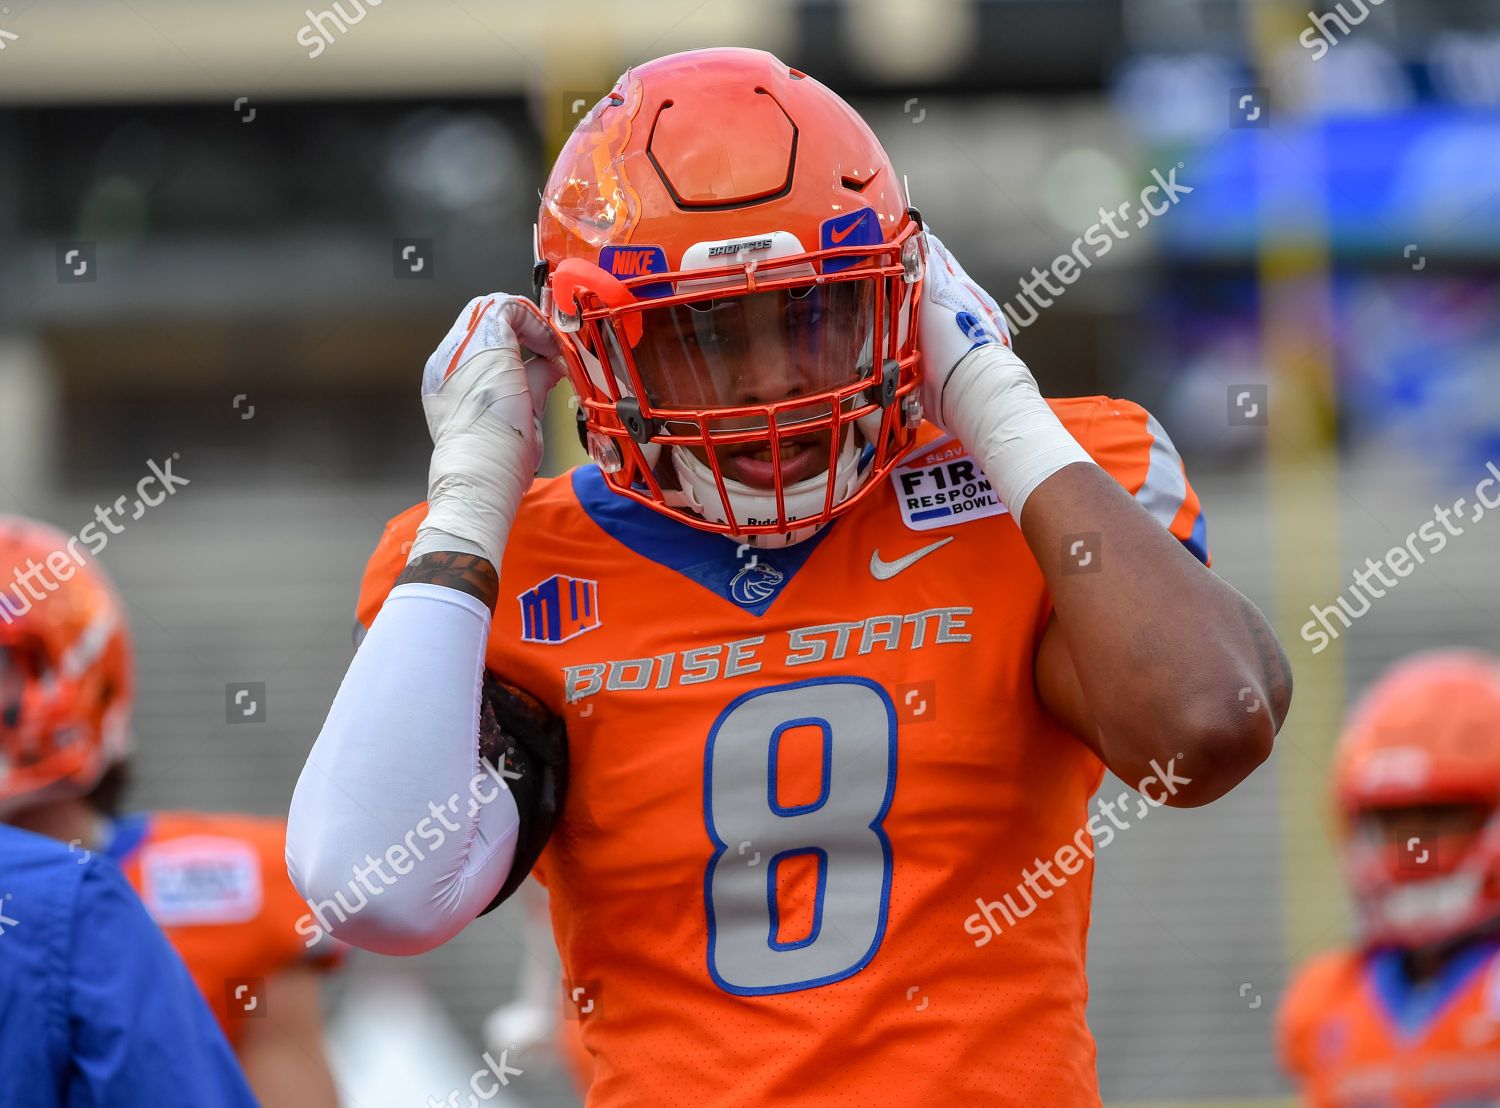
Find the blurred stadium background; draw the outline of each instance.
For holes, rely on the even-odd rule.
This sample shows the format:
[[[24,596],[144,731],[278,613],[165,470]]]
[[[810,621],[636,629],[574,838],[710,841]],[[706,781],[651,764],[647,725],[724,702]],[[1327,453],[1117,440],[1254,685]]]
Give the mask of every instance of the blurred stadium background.
[[[1304,2],[1204,0],[581,0],[565,5],[429,0],[274,0],[208,5],[176,0],[8,0],[0,24],[0,510],[38,515],[72,533],[169,455],[190,485],[112,538],[101,560],[124,590],[141,648],[135,805],[281,812],[347,661],[357,577],[386,518],[423,495],[428,444],[415,392],[420,365],[466,299],[487,290],[528,291],[536,191],[563,136],[629,62],[719,43],[765,47],[846,95],[880,133],[925,217],[1002,303],[1159,171],[1193,190],[1086,270],[1018,334],[1017,347],[1053,395],[1107,392],[1146,402],[1172,433],[1206,502],[1217,569],[1274,615],[1297,672],[1296,706],[1273,761],[1224,802],[1202,811],[1159,810],[1100,853],[1090,954],[1093,1025],[1106,1101],[1116,1104],[1269,1105],[1287,1102],[1272,1052],[1272,1012],[1292,966],[1345,936],[1349,921],[1323,814],[1329,753],[1346,700],[1384,664],[1413,649],[1452,642],[1500,649],[1499,520],[1477,521],[1319,654],[1299,634],[1312,605],[1331,606],[1359,570],[1474,488],[1500,453],[1500,10],[1497,0],[1345,0],[1318,24]],[[361,953],[330,995],[347,1103],[365,1108],[439,1100],[478,1066],[483,1015],[511,997],[526,953],[519,909],[508,906],[435,954],[403,962]],[[576,1103],[539,1056],[496,1102],[535,1106]],[[555,399],[549,469],[578,460],[565,398]],[[236,720],[231,689],[264,682],[263,722]],[[954,958],[1003,956],[1003,943],[976,952],[955,921]]]

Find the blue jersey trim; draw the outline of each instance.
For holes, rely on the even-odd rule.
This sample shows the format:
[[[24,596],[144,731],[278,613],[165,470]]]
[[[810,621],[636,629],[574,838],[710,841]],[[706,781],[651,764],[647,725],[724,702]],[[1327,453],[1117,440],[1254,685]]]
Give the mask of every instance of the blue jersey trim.
[[[150,813],[137,813],[114,819],[110,829],[110,836],[102,851],[104,855],[117,865],[123,866],[142,843],[149,831]]]
[[[1373,988],[1388,1018],[1403,1036],[1411,1037],[1425,1031],[1448,1005],[1500,951],[1500,943],[1486,942],[1476,944],[1460,952],[1445,964],[1433,980],[1419,984],[1413,983],[1406,975],[1402,953],[1395,949],[1382,950],[1372,955],[1367,964]]]
[[[1207,540],[1207,530],[1206,513],[1200,510],[1189,537],[1184,541],[1184,545],[1198,560],[1206,565],[1209,560],[1209,554]]]
[[[572,487],[584,511],[607,534],[637,554],[678,573],[739,608],[759,617],[765,614],[835,525],[830,523],[813,536],[793,546],[777,549],[744,548],[725,536],[699,530],[677,522],[610,489],[596,465],[582,465],[572,472]]]

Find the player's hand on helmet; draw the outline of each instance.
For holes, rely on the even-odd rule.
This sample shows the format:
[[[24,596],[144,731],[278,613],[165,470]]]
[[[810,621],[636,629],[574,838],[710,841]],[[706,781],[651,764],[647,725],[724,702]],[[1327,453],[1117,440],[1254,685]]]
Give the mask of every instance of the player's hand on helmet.
[[[935,234],[925,230],[926,258],[923,298],[920,308],[923,375],[922,398],[927,419],[951,431],[953,412],[943,413],[945,400],[951,405],[954,391],[948,387],[953,370],[974,350],[988,345],[1003,363],[1029,375],[1029,371],[1010,349],[1010,332],[998,303],[966,273],[962,266]]]
[[[411,558],[437,551],[459,551],[483,556],[496,566],[521,499],[543,458],[541,418],[548,392],[565,374],[559,337],[537,308],[525,297],[497,293],[471,300],[427,362],[422,380],[422,402],[434,446],[429,475],[429,510],[412,547]]]
[[[1031,492],[1061,467],[1092,460],[1059,420],[1043,396],[1030,370],[1010,349],[1008,328],[995,300],[974,282],[937,237],[926,232],[927,251],[920,331],[923,366],[922,399],[927,418],[951,433],[978,457],[997,494],[1018,520]]]

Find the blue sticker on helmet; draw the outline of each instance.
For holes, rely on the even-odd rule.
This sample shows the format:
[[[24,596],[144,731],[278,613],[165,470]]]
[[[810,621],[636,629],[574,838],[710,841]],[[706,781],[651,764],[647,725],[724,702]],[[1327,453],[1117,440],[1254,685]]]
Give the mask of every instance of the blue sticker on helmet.
[[[881,245],[884,240],[876,213],[871,208],[861,208],[826,220],[821,224],[820,235],[821,249],[858,245]],[[864,263],[867,259],[856,256],[830,259],[823,262],[823,272],[834,273]]]
[[[637,245],[609,245],[601,249],[599,263],[601,268],[622,280],[644,276],[649,274],[666,272],[668,268],[666,254],[660,246]],[[655,298],[670,295],[673,290],[670,281],[631,287],[636,298]]]

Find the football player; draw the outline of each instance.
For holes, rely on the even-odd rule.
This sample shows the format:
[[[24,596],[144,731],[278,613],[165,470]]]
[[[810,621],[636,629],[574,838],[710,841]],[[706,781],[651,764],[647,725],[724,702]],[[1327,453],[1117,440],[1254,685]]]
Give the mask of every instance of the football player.
[[[0,573],[8,584],[0,596],[0,820],[68,843],[80,859],[100,855],[117,864],[184,961],[234,1049],[261,1103],[272,1107],[336,1105],[336,1093],[322,1048],[320,975],[338,956],[333,940],[311,949],[294,927],[306,909],[284,872],[285,824],[269,818],[167,811],[119,815],[117,807],[126,779],[133,689],[133,650],[122,604],[102,570],[62,534],[40,523],[0,515]]]
[[[534,874],[546,884],[569,997],[593,1063],[592,1107],[883,1104],[1098,1105],[1083,958],[1092,877],[1087,802],[1107,768],[1174,805],[1203,805],[1228,791],[1266,757],[1290,698],[1290,674],[1271,628],[1251,604],[1206,568],[1202,514],[1166,432],[1139,406],[1102,397],[1047,402],[1009,344],[1000,313],[907,205],[900,179],[867,124],[828,88],[760,51],[711,48],[633,67],[571,135],[542,194],[536,304],[504,293],[474,299],[426,366],[422,397],[435,442],[427,501],[391,521],[367,570],[358,615],[367,631],[296,788],[288,827],[289,867],[309,897],[327,897],[375,863],[390,881],[335,933],[371,949],[410,954],[444,942]],[[572,380],[592,464],[536,484],[539,404],[563,372]],[[963,921],[1043,861],[1072,852],[1039,890],[1046,906],[978,949]]]
[[[1302,969],[1286,994],[1279,1017],[1281,1055],[1308,1105],[1326,1108],[1382,1106],[1433,1108],[1500,1104],[1500,659],[1474,652],[1446,651],[1417,656],[1396,666],[1371,688],[1353,713],[1336,755],[1335,788],[1341,851],[1357,911],[1357,946],[1320,956]]]

